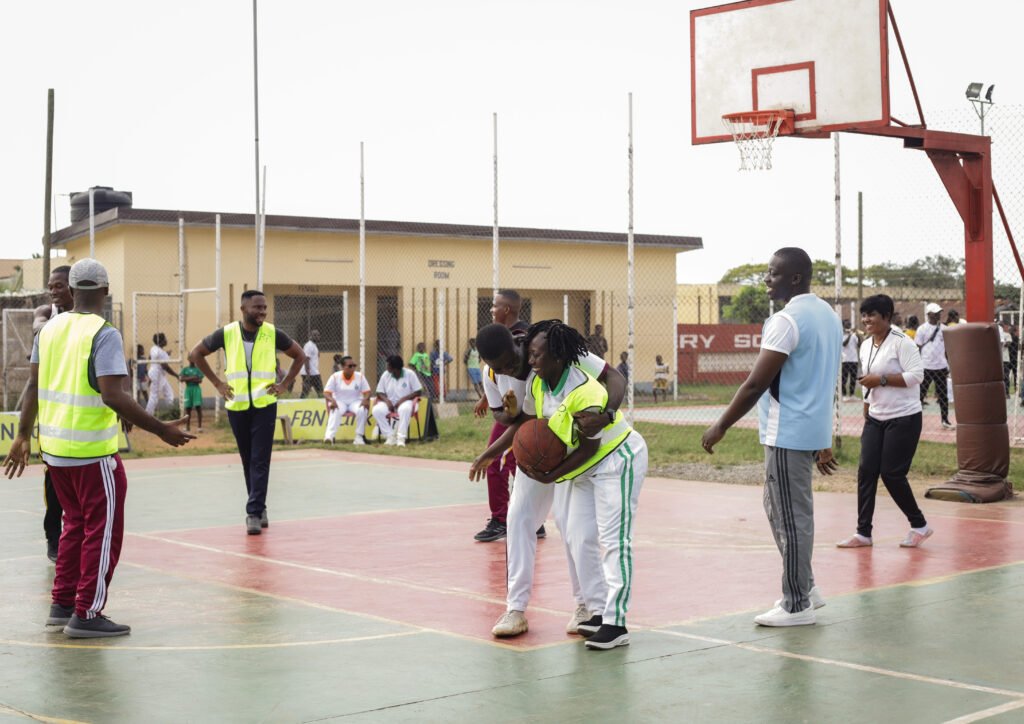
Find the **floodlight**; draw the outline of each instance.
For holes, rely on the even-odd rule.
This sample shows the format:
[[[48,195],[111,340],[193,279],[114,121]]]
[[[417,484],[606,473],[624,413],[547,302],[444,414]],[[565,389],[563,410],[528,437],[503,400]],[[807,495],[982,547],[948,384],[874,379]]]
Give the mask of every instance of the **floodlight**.
[[[973,83],[973,82],[968,85],[965,96],[971,100],[976,100],[980,98],[983,87],[983,83]]]
[[[992,97],[994,89],[994,84],[989,86],[985,96],[986,101],[993,102]]]

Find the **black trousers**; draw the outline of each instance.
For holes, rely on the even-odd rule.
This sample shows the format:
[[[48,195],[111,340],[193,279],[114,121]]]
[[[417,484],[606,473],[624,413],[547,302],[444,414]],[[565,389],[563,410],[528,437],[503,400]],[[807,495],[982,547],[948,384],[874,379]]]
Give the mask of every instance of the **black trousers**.
[[[868,417],[865,422],[861,438],[861,453],[858,471],[858,519],[857,534],[871,538],[872,525],[878,482],[880,476],[891,497],[910,522],[911,527],[920,528],[926,526],[926,521],[917,504],[907,477],[920,437],[922,426],[922,413],[881,421]]]
[[[856,389],[856,381],[859,362],[842,362],[841,368],[842,376],[841,390],[844,396],[854,396]]]
[[[244,411],[228,411],[228,418],[235,437],[241,459],[248,496],[246,507],[247,515],[260,516],[265,509],[274,432],[277,418],[277,407],[276,403],[264,408],[251,408]]]
[[[923,380],[920,387],[920,398],[923,403],[931,382],[935,382],[937,400],[940,408],[941,420],[945,422],[949,422],[948,411],[948,396],[947,387],[948,369],[935,370],[925,369]]]
[[[319,374],[315,375],[308,375],[302,376],[302,387],[300,395],[300,398],[305,398],[307,394],[312,388],[319,396],[323,396],[322,379]]]
[[[62,530],[62,519],[63,509],[55,492],[49,468],[47,468],[44,475],[44,494],[45,512],[43,522],[44,531],[47,541],[51,543],[58,543]]]

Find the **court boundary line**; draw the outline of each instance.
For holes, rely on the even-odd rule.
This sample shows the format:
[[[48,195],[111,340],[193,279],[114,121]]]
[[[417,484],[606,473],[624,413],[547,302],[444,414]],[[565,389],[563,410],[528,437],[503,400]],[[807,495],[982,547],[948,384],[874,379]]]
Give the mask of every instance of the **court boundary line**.
[[[76,720],[50,717],[19,709],[8,704],[0,702],[0,714],[9,714],[36,721],[43,722],[46,724],[87,724],[87,722]]]
[[[196,645],[175,645],[169,646],[124,644],[120,642],[105,645],[100,644],[43,642],[32,642],[9,639],[0,639],[0,645],[17,646],[28,648],[55,648],[77,650],[120,650],[166,652],[239,650],[277,649],[340,644],[405,637],[421,634],[422,630],[407,631],[332,639],[254,644]],[[48,633],[59,633],[60,629],[52,627]]]
[[[1001,714],[1018,709],[1024,708],[1024,699],[1019,699],[962,716],[955,719],[948,720],[943,724],[969,724]]]

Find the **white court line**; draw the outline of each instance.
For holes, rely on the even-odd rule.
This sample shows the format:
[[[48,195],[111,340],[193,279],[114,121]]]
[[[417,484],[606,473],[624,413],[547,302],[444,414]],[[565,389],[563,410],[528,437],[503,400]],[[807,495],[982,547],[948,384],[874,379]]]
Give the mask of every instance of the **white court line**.
[[[53,718],[38,714],[25,711],[0,703],[0,714],[10,714],[34,721],[41,722],[48,724],[86,724],[80,721],[60,718]]]
[[[44,513],[37,511],[31,511],[20,509],[4,509],[0,510],[0,514],[12,514],[10,513],[27,515],[35,517],[43,517]]]
[[[964,683],[949,679],[945,679],[880,668],[856,663],[801,654],[750,644],[694,634],[660,629],[651,629],[649,631],[737,648],[748,651],[832,666],[868,673],[964,690],[1009,697],[1019,700],[1020,705],[1024,707],[1024,691],[1015,691]]]
[[[88,649],[173,652],[180,651],[202,651],[287,648],[354,643],[412,636],[423,632],[419,630],[334,639],[254,644],[192,645],[126,645],[119,642],[115,645],[97,644],[29,642],[14,640],[0,639],[0,644],[36,648]]]
[[[949,720],[943,724],[967,724],[1018,709],[1024,708],[1024,700],[1019,700],[1010,702],[966,715],[955,719]]]

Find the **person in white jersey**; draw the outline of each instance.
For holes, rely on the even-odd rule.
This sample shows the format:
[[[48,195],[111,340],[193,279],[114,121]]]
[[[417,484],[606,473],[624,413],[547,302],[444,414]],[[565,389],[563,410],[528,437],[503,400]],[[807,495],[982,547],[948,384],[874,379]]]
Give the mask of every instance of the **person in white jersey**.
[[[330,412],[325,433],[325,442],[333,442],[343,416],[347,414],[355,415],[356,427],[353,444],[358,445],[365,445],[364,434],[369,411],[370,386],[362,373],[357,371],[358,365],[351,356],[346,355],[341,358],[340,369],[332,374],[324,388],[324,395]]]
[[[380,435],[385,441],[385,445],[405,446],[408,435],[415,400],[421,396],[422,388],[418,376],[410,369],[406,369],[402,357],[398,355],[392,355],[387,358],[387,369],[381,376],[376,389],[377,401],[372,410]],[[396,412],[399,419],[395,423],[387,416]]]
[[[909,521],[911,529],[900,545],[904,547],[916,547],[933,534],[917,504],[907,477],[921,435],[922,413],[918,388],[924,372],[919,352],[914,342],[890,325],[894,307],[893,299],[886,295],[875,295],[865,299],[860,306],[861,322],[868,335],[861,348],[861,363],[864,374],[859,380],[864,391],[864,425],[861,437],[861,451],[858,472],[858,522],[855,534],[837,544],[841,549],[872,546],[872,525],[878,482],[880,476],[891,497]]]
[[[164,333],[160,332],[153,335],[153,345],[150,350],[150,361],[147,371],[150,382],[149,398],[147,402],[146,413],[153,415],[160,400],[172,402],[174,398],[174,392],[167,378],[167,374],[178,379],[178,375],[165,361],[171,359],[166,351],[167,341]]]
[[[305,398],[311,390],[316,394],[323,394],[322,381],[319,369],[319,360],[320,352],[319,348],[320,334],[318,330],[314,329],[310,331],[309,338],[303,347],[303,351],[306,356],[306,360],[302,372],[302,386],[299,398]]]
[[[940,412],[942,426],[948,430],[954,428],[949,420],[949,414],[947,381],[949,373],[944,342],[944,331],[940,321],[942,309],[937,303],[929,303],[926,307],[927,322],[918,327],[914,340],[919,349],[924,368],[924,375],[920,387],[920,399],[923,404],[929,388],[934,381]]]
[[[532,592],[537,546],[537,530],[551,511],[563,538],[575,605],[566,628],[567,634],[579,633],[578,626],[604,610],[605,596],[598,574],[587,577],[588,585],[584,588],[577,573],[579,569],[601,572],[600,552],[593,546],[586,546],[582,559],[575,558],[566,538],[568,503],[571,486],[541,484],[517,468],[515,475],[506,523],[507,610],[491,630],[495,637],[517,636],[529,630],[525,614]],[[515,337],[509,329],[500,324],[488,325],[477,332],[477,344],[483,360],[496,374],[499,380],[505,376],[525,381],[531,372],[527,351],[533,338],[560,322],[549,320],[530,326],[525,336]],[[589,352],[574,363],[607,387],[608,400],[604,410],[575,412],[574,417],[583,436],[594,437],[615,417],[626,390],[625,379],[596,354]],[[488,448],[472,463],[469,474],[470,480],[477,480],[484,476],[489,464],[509,449],[517,424],[510,433],[507,429],[492,439]],[[521,414],[509,423],[521,423],[525,418]],[[596,528],[592,531],[596,545]]]
[[[851,401],[856,390],[856,384],[858,367],[860,339],[855,330],[851,328],[850,320],[843,320],[842,361],[842,376],[841,385],[844,402]]]
[[[831,306],[810,292],[812,261],[805,251],[794,246],[777,250],[771,259],[764,280],[772,300],[786,304],[764,323],[761,346],[753,369],[719,419],[703,435],[702,446],[709,454],[730,428],[757,404],[760,440],[765,449],[766,473],[764,507],[783,561],[782,596],[771,609],[755,617],[756,624],[767,626],[792,626],[816,623],[815,609],[825,604],[815,585],[811,562],[814,542],[812,471],[815,466],[823,474],[830,474],[838,467],[832,452],[832,417],[840,360],[842,325]]]

